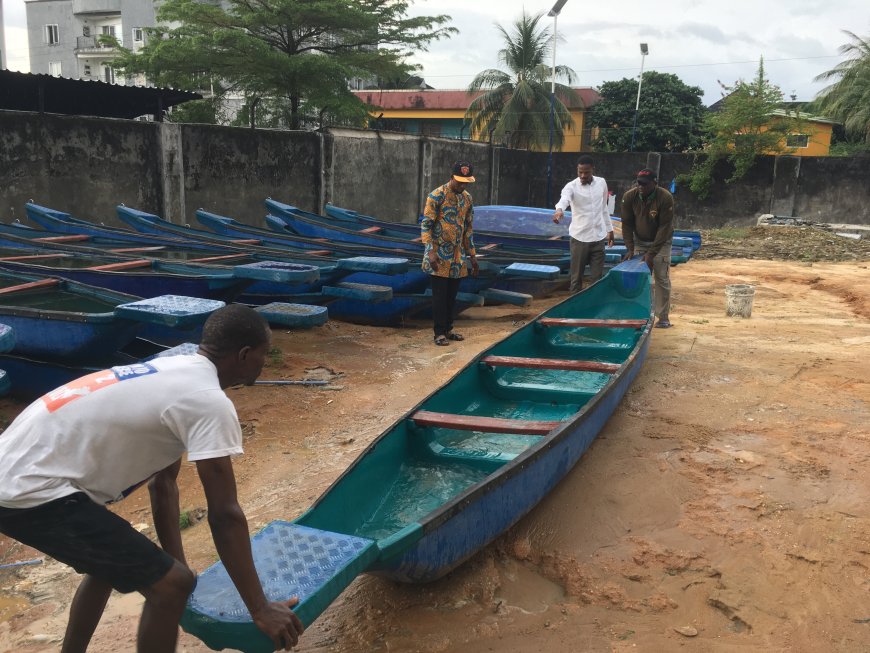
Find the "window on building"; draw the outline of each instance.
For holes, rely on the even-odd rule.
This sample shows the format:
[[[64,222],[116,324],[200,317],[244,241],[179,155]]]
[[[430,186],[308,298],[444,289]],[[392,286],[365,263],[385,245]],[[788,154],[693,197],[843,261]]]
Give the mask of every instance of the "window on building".
[[[135,43],[144,43],[144,32],[143,28],[139,27],[134,27],[132,31],[133,41]]]
[[[83,66],[83,73],[85,77],[90,77],[92,73],[91,72],[91,67],[88,63]]]
[[[102,35],[116,37],[116,25],[105,25],[101,27],[101,31]]]
[[[59,41],[59,33],[57,24],[49,24],[45,26],[44,34],[45,38],[45,42],[49,45],[56,45]]]
[[[49,62],[49,75],[56,77],[61,77],[62,73],[62,63],[58,61]]]
[[[808,147],[809,143],[809,135],[805,134],[789,134],[786,138],[786,146],[790,148],[804,148]]]
[[[113,68],[110,66],[103,66],[103,80],[107,83],[113,84],[115,81],[115,74]]]

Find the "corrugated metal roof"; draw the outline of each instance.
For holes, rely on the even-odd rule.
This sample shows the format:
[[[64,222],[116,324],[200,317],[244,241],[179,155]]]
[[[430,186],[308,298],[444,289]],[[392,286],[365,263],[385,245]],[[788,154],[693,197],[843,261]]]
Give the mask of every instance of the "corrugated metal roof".
[[[370,105],[389,110],[465,110],[472,100],[482,95],[483,91],[471,94],[464,90],[362,90],[353,92],[359,99]],[[575,89],[579,96],[583,106],[588,107],[598,102],[602,98],[595,90],[589,87],[580,87]]]
[[[55,77],[51,75],[24,73],[0,69],[0,110],[33,111],[72,115],[81,115],[130,119],[146,115],[160,116],[169,107],[191,100],[202,98],[201,94],[173,89],[110,84],[100,81],[89,81]]]

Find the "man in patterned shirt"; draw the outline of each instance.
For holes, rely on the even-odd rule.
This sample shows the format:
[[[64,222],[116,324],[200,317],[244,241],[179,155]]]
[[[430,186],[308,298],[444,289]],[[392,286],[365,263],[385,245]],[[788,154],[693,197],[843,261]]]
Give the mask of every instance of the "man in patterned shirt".
[[[421,239],[425,246],[422,269],[431,276],[432,306],[435,345],[446,346],[450,340],[461,341],[463,336],[453,331],[456,299],[461,278],[468,275],[467,261],[470,261],[472,275],[477,276],[478,268],[473,240],[473,204],[471,195],[464,188],[475,181],[472,164],[461,161],[454,164],[451,179],[428,195],[421,225]]]

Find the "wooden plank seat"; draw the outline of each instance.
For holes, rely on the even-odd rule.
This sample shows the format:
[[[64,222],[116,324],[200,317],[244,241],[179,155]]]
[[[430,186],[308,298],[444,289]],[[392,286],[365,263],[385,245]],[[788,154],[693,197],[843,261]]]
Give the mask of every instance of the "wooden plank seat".
[[[421,410],[414,413],[410,418],[419,426],[441,427],[453,429],[494,433],[502,433],[536,435],[545,435],[560,425],[560,421],[548,421],[524,420],[468,415],[453,414]]]
[[[330,250],[309,250],[305,252],[306,255],[317,256],[330,256],[334,253]]]
[[[128,261],[89,267],[84,269],[94,271],[119,271],[144,267],[153,265],[151,259],[137,259],[139,260]]]
[[[607,328],[624,328],[641,329],[645,328],[648,322],[647,320],[628,320],[606,319],[583,319],[561,318],[540,318],[537,323],[545,327],[584,327]]]
[[[13,256],[0,258],[3,261],[10,261],[32,260],[60,258],[69,257],[69,254],[57,252],[52,252],[54,253]]]
[[[89,240],[92,236],[80,234],[82,235],[76,235],[54,236],[36,238],[35,240],[42,242],[54,242],[58,243],[71,242],[80,242]]]
[[[489,251],[495,249],[496,249],[500,246],[496,243],[491,243],[478,248],[477,247],[478,250]]]
[[[113,248],[108,250],[109,252],[114,253],[125,253],[148,252],[161,251],[166,248],[163,246],[147,246],[147,247]]]
[[[21,291],[35,289],[59,286],[60,280],[56,278],[47,278],[42,280],[15,285],[0,289],[0,294],[8,294]]]
[[[383,229],[379,226],[373,226],[365,228],[359,230],[359,233],[366,234],[373,234],[381,232]]]
[[[510,367],[574,371],[597,372],[611,374],[616,373],[621,367],[617,364],[592,361],[559,359],[532,358],[505,356],[486,356],[479,362],[494,367]]]
[[[561,235],[555,235],[550,237],[549,236],[548,240],[555,241],[561,240],[564,237]]]
[[[244,245],[258,245],[262,244],[262,240],[258,239],[234,239],[229,241],[231,244]]]
[[[236,254],[221,255],[198,258],[188,260],[187,263],[200,263],[213,262],[237,260],[249,256],[245,253],[240,253]]]

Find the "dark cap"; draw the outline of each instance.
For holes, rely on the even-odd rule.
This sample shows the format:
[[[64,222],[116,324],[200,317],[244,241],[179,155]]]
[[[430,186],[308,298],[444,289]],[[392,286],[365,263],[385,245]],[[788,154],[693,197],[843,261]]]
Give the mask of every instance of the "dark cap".
[[[637,172],[636,179],[638,182],[649,183],[654,183],[657,181],[655,173],[651,169],[647,168],[643,168]]]
[[[473,167],[470,163],[463,161],[459,161],[454,164],[452,172],[453,179],[461,183],[472,183],[476,181],[473,175]]]

